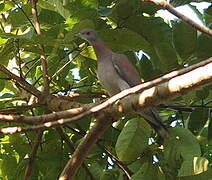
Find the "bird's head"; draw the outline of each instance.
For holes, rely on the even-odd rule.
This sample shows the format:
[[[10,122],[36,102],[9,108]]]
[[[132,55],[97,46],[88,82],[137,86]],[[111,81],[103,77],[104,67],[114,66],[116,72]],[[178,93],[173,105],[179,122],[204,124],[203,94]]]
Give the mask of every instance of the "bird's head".
[[[93,43],[94,42],[98,39],[98,35],[97,34],[94,30],[90,29],[85,29],[81,31],[77,34],[75,36],[85,40],[89,42],[89,43]]]

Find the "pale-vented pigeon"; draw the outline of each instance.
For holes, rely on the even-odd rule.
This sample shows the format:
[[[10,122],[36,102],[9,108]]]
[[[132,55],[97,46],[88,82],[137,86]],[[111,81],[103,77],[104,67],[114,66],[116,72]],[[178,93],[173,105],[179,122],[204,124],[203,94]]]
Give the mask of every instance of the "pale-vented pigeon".
[[[97,75],[100,81],[103,86],[108,92],[110,96],[114,95],[120,92],[125,89],[135,86],[142,83],[138,73],[135,67],[131,63],[128,59],[126,55],[113,52],[106,44],[97,34],[94,30],[88,29],[84,29],[79,33],[75,35],[89,42],[93,47],[97,57]],[[155,109],[151,108],[139,114],[148,121],[147,122],[156,130],[156,132],[164,139],[169,137],[169,133],[166,127],[162,123],[160,118]]]

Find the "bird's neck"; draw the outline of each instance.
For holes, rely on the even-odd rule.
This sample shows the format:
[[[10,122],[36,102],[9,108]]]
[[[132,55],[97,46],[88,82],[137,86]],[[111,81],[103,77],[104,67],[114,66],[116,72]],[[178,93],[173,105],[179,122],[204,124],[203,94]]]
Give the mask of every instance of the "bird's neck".
[[[103,41],[100,39],[99,39],[94,42],[92,44],[93,47],[98,60],[106,59],[101,57],[105,57],[111,54],[112,52],[110,48],[108,48],[104,41]]]

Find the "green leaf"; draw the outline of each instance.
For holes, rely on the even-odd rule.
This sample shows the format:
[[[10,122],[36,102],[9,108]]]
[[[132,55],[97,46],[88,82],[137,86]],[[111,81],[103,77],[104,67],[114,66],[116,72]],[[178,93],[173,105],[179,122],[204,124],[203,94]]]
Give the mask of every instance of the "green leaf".
[[[177,57],[175,49],[172,47],[171,43],[161,42],[162,43],[158,43],[154,45],[154,50],[155,48],[156,53],[158,56],[160,61],[158,62],[160,62],[159,66],[161,70],[166,72],[167,71],[172,70],[177,67]]]
[[[177,67],[176,66],[178,61],[176,52],[172,44],[172,35],[171,28],[164,22],[162,18],[154,17],[133,16],[126,20],[124,27],[126,27],[131,30],[138,33],[140,35],[147,41],[151,44],[149,48],[140,48],[149,55],[155,67],[160,68],[161,71],[165,71],[170,70]]]
[[[175,168],[179,167],[182,161],[182,160],[191,159],[191,157],[199,157],[201,154],[200,146],[196,138],[188,129],[177,127],[170,129],[170,130],[173,137],[172,139],[165,141],[164,148],[164,157],[169,165],[170,167]]]
[[[145,163],[144,163],[137,173],[136,173],[132,176],[132,180],[143,180],[141,179],[150,180],[164,180],[166,179],[164,174],[160,168],[158,167],[160,166],[153,165],[152,162],[147,162]]]
[[[51,25],[52,27],[52,25],[61,23],[65,21],[65,19],[59,14],[57,12],[46,9],[42,9],[39,15],[39,19],[41,23],[45,23]]]
[[[119,136],[115,147],[117,155],[121,161],[132,161],[136,159],[144,151],[148,145],[148,140],[150,136],[150,127],[146,121],[144,119],[140,118],[135,118],[130,120],[129,120],[126,124]]]
[[[67,19],[71,14],[70,10],[67,8],[69,7],[64,4],[63,3],[61,0],[54,0],[54,3],[55,9],[60,15],[64,17],[64,19]]]
[[[0,3],[0,14],[4,13],[9,10],[13,8],[14,6],[15,5],[11,2],[5,1],[4,3]]]
[[[103,38],[110,48],[111,48],[115,51],[123,52],[126,51],[130,51],[145,50],[149,49],[149,44],[143,37],[136,33],[132,31],[125,29],[108,30],[107,31],[99,33],[101,34],[99,35]]]
[[[1,164],[1,171],[2,175],[6,180],[7,178],[5,177],[13,177],[13,176],[15,173],[14,169],[15,169],[17,165],[17,161],[15,157],[14,156],[10,154],[11,155],[9,155],[4,154],[0,156],[1,159],[3,160]]]
[[[13,28],[15,29],[25,27],[29,24],[30,24],[29,19],[28,21],[27,17],[30,18],[31,14],[31,7],[29,2],[28,4],[21,6],[22,10],[18,8],[14,9],[11,13],[10,12],[8,17],[11,23],[12,27]],[[25,13],[25,14],[21,11],[23,10]],[[26,13],[26,17],[25,15]]]
[[[208,119],[209,115],[209,109],[202,107],[204,108],[197,108],[193,111],[189,117],[188,124],[188,128],[195,134],[197,134],[204,126]]]
[[[138,64],[140,74],[142,78],[146,81],[153,79],[153,76],[154,78],[156,74],[154,72],[153,66],[150,60],[149,60],[144,54],[139,62],[139,66]],[[150,72],[152,73],[149,73]]]
[[[207,36],[208,35],[202,34],[198,37],[197,47],[196,56],[202,59],[208,58],[212,56],[212,38]]]
[[[7,77],[7,76],[1,72],[0,73],[0,92],[4,89],[6,81],[6,80],[3,79]]]
[[[39,7],[43,9],[47,9],[53,11],[55,10],[55,6],[53,1],[39,0],[38,3]]]
[[[172,41],[172,35],[171,28],[166,24],[162,18],[156,17],[151,17],[137,16],[133,16],[126,20],[124,27],[126,27],[133,31],[137,32],[139,34],[149,42],[149,43],[154,44],[162,42],[167,42],[171,43]]]
[[[6,65],[8,64],[10,58],[11,59],[13,56],[13,51],[14,53],[16,49],[13,42],[13,39],[9,39],[2,47],[0,50],[1,64]]]
[[[100,16],[107,16],[111,14],[112,12],[112,8],[102,7],[104,6],[99,6],[97,10]]]
[[[208,89],[204,87],[202,89],[196,90],[196,95],[200,101],[201,100],[205,99],[209,96],[210,92],[210,89]]]
[[[187,159],[183,162],[181,167],[178,173],[178,177],[190,176],[199,174],[207,171],[208,169],[209,161],[206,159],[202,157],[194,157],[190,159]]]
[[[178,53],[181,57],[183,59],[185,59],[191,56],[194,51],[196,50],[197,38],[197,30],[190,25],[182,21],[175,21],[171,24],[173,24],[173,37],[174,45]]]
[[[208,127],[208,137],[207,137],[209,142],[212,142],[212,118],[210,115],[210,119]]]
[[[197,175],[190,176],[184,177],[180,177],[181,180],[211,180],[212,174],[212,169],[208,169],[208,171],[202,173]]]
[[[94,163],[90,163],[92,164],[88,167],[91,172],[94,176],[95,177],[97,178],[95,179],[100,179],[101,176],[103,171],[103,166],[102,168],[98,162],[92,162]]]
[[[212,22],[212,5],[210,6],[206,9],[205,9],[204,13],[204,17],[206,24],[211,24]]]
[[[154,15],[157,11],[161,9],[162,8],[154,3],[150,2],[142,2],[141,0],[141,8],[140,8],[143,13],[148,13],[146,14]]]
[[[119,172],[114,170],[105,170],[102,174],[100,178],[100,180],[106,180],[117,179],[118,178]]]

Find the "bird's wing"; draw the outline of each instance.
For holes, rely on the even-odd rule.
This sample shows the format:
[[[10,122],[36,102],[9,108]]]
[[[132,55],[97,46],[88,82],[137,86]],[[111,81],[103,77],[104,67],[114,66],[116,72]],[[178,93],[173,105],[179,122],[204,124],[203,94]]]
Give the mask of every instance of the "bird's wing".
[[[135,85],[141,84],[141,80],[138,71],[136,69],[128,59],[126,55],[122,54],[113,53],[112,56],[112,63],[117,73],[120,77],[122,79],[129,84],[130,87],[137,86]]]

